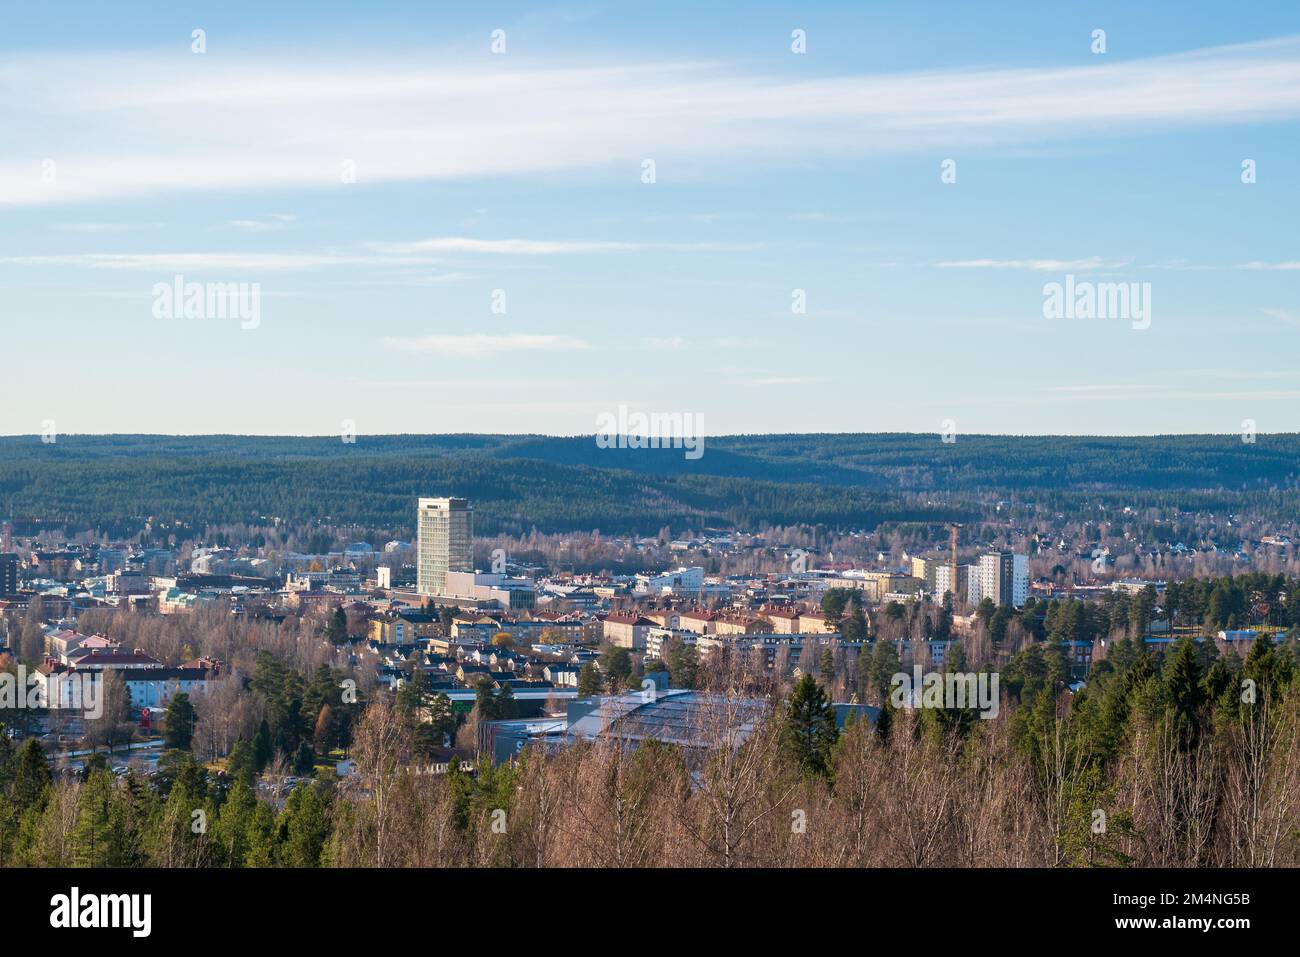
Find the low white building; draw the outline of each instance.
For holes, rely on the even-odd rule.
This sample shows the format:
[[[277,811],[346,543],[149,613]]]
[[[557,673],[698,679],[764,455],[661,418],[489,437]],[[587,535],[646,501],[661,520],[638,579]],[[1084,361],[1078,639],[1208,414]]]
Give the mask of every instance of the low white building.
[[[531,579],[509,576],[499,573],[458,572],[448,570],[445,574],[445,588],[437,594],[441,598],[452,599],[459,598],[478,601],[496,601],[506,609],[531,609],[535,604],[536,599],[535,584]]]
[[[203,668],[181,666],[177,668],[130,670],[122,672],[122,676],[130,693],[132,708],[165,707],[175,694],[182,692],[192,695],[206,690],[209,681],[215,676],[214,672]]]
[[[209,681],[219,673],[219,666],[211,668],[192,664],[174,668],[162,667],[125,668],[119,669],[73,668],[61,664],[48,662],[37,669],[37,677],[43,706],[64,709],[80,709],[89,701],[103,701],[103,683],[109,670],[121,678],[129,692],[131,708],[165,708],[174,695],[180,692],[192,694],[206,690]]]
[[[684,566],[656,575],[637,575],[636,580],[638,591],[654,594],[670,594],[695,595],[702,590],[704,583],[704,568],[699,566]]]
[[[686,645],[695,645],[699,637],[697,633],[680,629],[662,628],[651,628],[646,633],[645,653],[647,658],[653,658],[664,662],[666,654],[676,638]]]

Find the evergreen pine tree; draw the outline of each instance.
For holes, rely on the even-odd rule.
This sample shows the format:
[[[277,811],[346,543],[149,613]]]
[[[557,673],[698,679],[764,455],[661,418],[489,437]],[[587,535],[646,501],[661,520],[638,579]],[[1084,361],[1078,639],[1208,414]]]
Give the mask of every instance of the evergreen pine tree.
[[[197,721],[197,713],[191,702],[188,693],[179,692],[172,696],[164,716],[164,729],[165,747],[169,749],[190,750],[194,726]]]
[[[804,772],[825,776],[829,774],[834,746],[838,735],[835,720],[835,711],[822,687],[812,675],[806,673],[797,682],[787,703],[783,728],[784,743],[791,756]]]
[[[11,795],[14,804],[19,814],[39,804],[43,807],[47,789],[52,785],[52,776],[47,758],[37,739],[29,738],[19,750],[15,765]]]

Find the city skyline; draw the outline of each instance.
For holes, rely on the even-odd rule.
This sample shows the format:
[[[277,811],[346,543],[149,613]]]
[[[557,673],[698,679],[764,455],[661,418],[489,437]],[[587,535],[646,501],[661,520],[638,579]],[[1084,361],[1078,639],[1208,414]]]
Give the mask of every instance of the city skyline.
[[[930,0],[926,3],[497,1],[10,3],[0,44],[0,782],[0,870],[20,935],[75,930],[169,944],[249,925],[217,890],[238,873],[276,939],[335,946],[425,874],[453,892],[448,917],[479,900],[529,906],[503,881],[630,872],[736,885],[756,870],[816,877],[879,880],[932,911],[936,879],[977,877],[967,909],[1046,939],[1136,930],[1251,931],[1285,920],[1283,870],[1300,866],[1300,422],[1300,250],[1300,5]]]
[[[1247,22],[1228,13],[1102,3],[1084,13],[1021,8],[1000,17],[944,3],[939,14],[832,7],[808,14],[767,9],[621,11],[596,6],[429,13],[412,4],[372,13],[324,3],[313,23],[239,4],[200,15],[158,8],[109,13],[74,3],[75,17],[24,8],[5,37],[0,120],[13,135],[0,171],[0,280],[6,284],[6,352],[43,360],[9,364],[10,389],[28,398],[0,407],[0,434],[99,433],[306,435],[469,432],[586,435],[617,408],[692,413],[706,436],[750,432],[919,432],[1136,435],[1300,431],[1300,370],[1281,358],[1300,332],[1290,225],[1300,212],[1293,188],[1300,95],[1300,10],[1266,4]],[[1077,283],[1145,288],[1144,317],[1046,319],[1045,287]],[[257,286],[258,319],[183,319],[179,301],[160,311],[156,289],[186,282]]]

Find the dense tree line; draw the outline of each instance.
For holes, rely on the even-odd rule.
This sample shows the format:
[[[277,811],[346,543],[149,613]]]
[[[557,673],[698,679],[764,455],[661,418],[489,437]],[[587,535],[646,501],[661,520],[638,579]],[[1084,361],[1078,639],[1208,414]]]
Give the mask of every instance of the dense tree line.
[[[621,470],[563,465],[520,459],[498,459],[471,452],[461,456],[422,457],[357,453],[339,444],[336,458],[175,457],[141,453],[86,456],[63,451],[78,440],[69,437],[46,456],[0,457],[0,513],[17,517],[20,534],[41,528],[93,529],[112,536],[135,536],[149,518],[191,530],[215,523],[265,521],[273,517],[296,524],[320,522],[376,528],[412,528],[417,497],[447,490],[474,500],[477,530],[483,533],[601,529],[611,535],[663,527],[738,526],[823,522],[848,527],[868,527],[891,520],[946,520],[966,513],[903,501],[896,496],[857,488],[780,483],[754,478],[693,475],[651,477]]]
[[[1175,624],[1202,625],[1217,629],[1235,629],[1255,625],[1267,625],[1282,628],[1300,628],[1300,581],[1278,574],[1251,573],[1245,575],[1198,579],[1169,583],[1163,600]]]
[[[809,673],[781,696],[738,658],[712,657],[703,682],[718,695],[692,732],[703,748],[606,740],[553,750],[528,749],[516,764],[462,771],[457,761],[435,776],[418,756],[418,721],[382,696],[371,703],[357,726],[352,751],[357,770],[350,779],[300,784],[281,800],[259,793],[251,769],[237,766],[217,780],[187,755],[171,753],[155,786],[93,768],[83,781],[53,780],[37,743],[0,749],[0,860],[7,864],[207,866],[987,866],[1293,866],[1300,863],[1300,675],[1295,646],[1258,639],[1244,657],[1187,638],[1158,655],[1126,637],[1094,664],[1086,690],[1068,692],[1069,665],[1060,643],[1034,640],[1002,671],[1002,706],[993,720],[952,704],[909,711],[886,702],[878,722],[851,721],[838,730],[825,688]],[[887,687],[890,642],[879,641],[869,679]],[[944,669],[954,673],[973,664],[957,644]]]
[[[0,866],[121,867],[169,867],[320,866],[330,831],[331,790],[321,782],[304,782],[289,792],[280,806],[258,795],[254,771],[249,765],[218,779],[186,752],[170,751],[159,764],[159,774],[150,781],[132,771],[119,778],[110,772],[101,755],[92,760],[83,778],[54,780],[37,740],[30,739],[16,751],[0,743]]]
[[[939,522],[993,517],[992,503],[1004,498],[1013,504],[1003,519],[1055,515],[1103,517],[1125,507],[1146,514],[1145,531],[1157,535],[1153,515],[1252,513],[1290,522],[1300,504],[1295,468],[1300,436],[1263,436],[1250,445],[1233,436],[1110,437],[1106,438],[963,436],[954,444],[939,443],[934,435],[710,436],[703,458],[686,460],[680,449],[599,449],[590,437],[494,436],[374,436],[346,445],[333,438],[63,436],[48,446],[29,437],[0,438],[0,512],[21,519],[20,528],[68,526],[135,535],[145,520],[207,524],[275,517],[294,522],[330,521],[388,528],[410,526],[413,499],[432,490],[451,490],[475,498],[482,532],[601,529],[609,533],[714,525],[810,524],[870,528],[882,522]],[[949,506],[925,504],[937,491]],[[1168,526],[1171,537],[1187,530]]]

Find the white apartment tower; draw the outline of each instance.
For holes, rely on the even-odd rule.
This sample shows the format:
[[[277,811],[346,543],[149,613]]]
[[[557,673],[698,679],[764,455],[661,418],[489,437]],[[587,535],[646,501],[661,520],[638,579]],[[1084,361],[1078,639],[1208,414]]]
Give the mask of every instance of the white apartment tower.
[[[1028,597],[1029,587],[1028,556],[1024,554],[1014,554],[1013,559],[1012,588],[1012,597],[1011,602],[1012,606],[1018,608],[1023,607]]]
[[[972,605],[976,605],[984,598],[988,598],[996,604],[1022,608],[1028,596],[1028,572],[1027,555],[1015,554],[1008,552],[992,552],[980,556],[976,565],[972,566],[969,582],[968,599]]]
[[[419,593],[429,595],[444,594],[446,587],[447,572],[473,572],[473,513],[468,498],[424,498],[418,499],[417,562],[417,589]]]
[[[952,566],[946,563],[928,562],[932,567],[926,571],[933,576],[932,594],[941,601],[946,592],[952,592],[954,601],[964,594],[968,596],[971,566],[967,565],[960,565],[957,569],[957,582],[955,587],[952,582]]]

